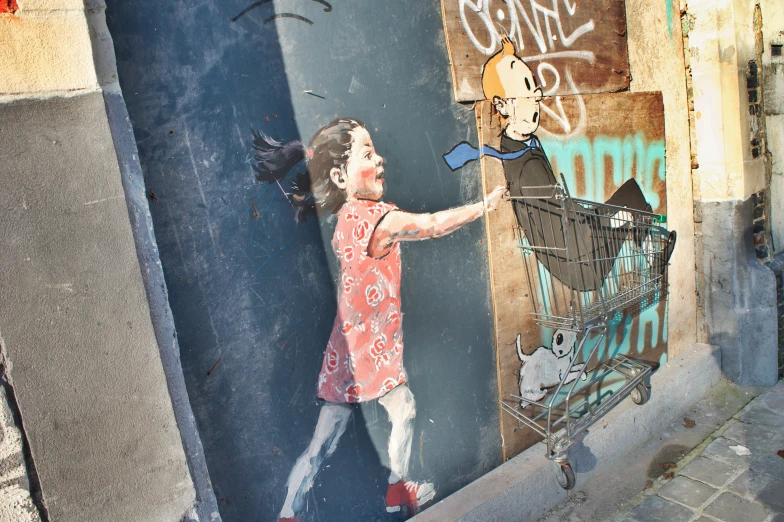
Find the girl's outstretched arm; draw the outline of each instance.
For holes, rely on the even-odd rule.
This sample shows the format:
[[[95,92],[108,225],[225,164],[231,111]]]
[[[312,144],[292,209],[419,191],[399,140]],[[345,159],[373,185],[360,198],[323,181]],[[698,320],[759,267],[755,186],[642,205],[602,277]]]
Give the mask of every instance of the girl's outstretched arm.
[[[485,208],[489,211],[494,210],[502,198],[505,190],[499,185],[481,202],[438,212],[430,214],[418,214],[399,211],[392,211],[383,218],[376,228],[368,246],[368,254],[372,257],[378,258],[387,255],[396,241],[413,241],[437,238],[448,234],[477,219],[483,215]]]

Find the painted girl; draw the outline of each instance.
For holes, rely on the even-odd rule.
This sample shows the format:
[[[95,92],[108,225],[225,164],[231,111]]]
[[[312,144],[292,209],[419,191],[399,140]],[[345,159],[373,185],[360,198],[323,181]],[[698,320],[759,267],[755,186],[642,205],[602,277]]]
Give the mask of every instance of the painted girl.
[[[377,154],[368,131],[359,120],[346,118],[335,120],[317,132],[307,148],[300,141],[282,144],[258,134],[253,144],[257,154],[254,167],[261,181],[279,180],[301,160],[308,161],[308,174],[298,176],[292,196],[300,218],[312,214],[337,214],[337,224],[332,240],[332,248],[339,262],[338,310],[318,378],[318,397],[324,400],[311,443],[296,462],[287,482],[287,494],[279,516],[279,522],[299,521],[306,497],[325,458],[334,452],[356,404],[366,405],[376,400],[386,411],[392,426],[387,447],[390,475],[386,498],[386,511],[395,512],[406,506],[413,512],[435,496],[435,489],[431,483],[417,483],[409,480],[408,471],[416,410],[414,397],[408,386],[403,360],[404,345],[400,296],[401,266],[400,242],[430,239],[447,235],[496,208],[505,190],[499,186],[480,202],[431,214],[416,214],[403,211],[393,204],[381,201],[385,182],[383,158]]]

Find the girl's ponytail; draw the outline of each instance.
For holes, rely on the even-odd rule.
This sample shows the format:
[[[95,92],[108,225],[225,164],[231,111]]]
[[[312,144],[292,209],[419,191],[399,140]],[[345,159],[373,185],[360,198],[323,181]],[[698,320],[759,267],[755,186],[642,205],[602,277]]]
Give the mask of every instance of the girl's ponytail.
[[[365,127],[359,120],[348,118],[340,118],[321,128],[312,139],[309,148],[299,141],[292,141],[284,144],[254,130],[252,146],[255,152],[253,167],[258,181],[279,184],[295,166],[304,160],[308,163],[306,172],[298,174],[290,185],[292,190],[289,199],[295,209],[297,221],[303,221],[308,218],[326,213],[337,213],[346,201],[345,191],[337,187],[331,180],[330,172],[333,167],[344,168],[350,156],[353,139],[351,133],[356,127]]]
[[[253,131],[253,137],[252,146],[256,153],[254,160],[253,169],[256,173],[256,177],[260,182],[272,183],[283,179],[293,167],[307,157],[307,149],[301,141],[292,141],[284,144],[269,137],[260,132]]]
[[[294,167],[302,161],[309,159],[309,149],[300,141],[292,141],[284,144],[269,137],[260,132],[253,131],[252,147],[256,153],[252,167],[256,174],[256,179],[261,182],[270,183],[280,183]],[[297,221],[304,221],[310,216],[315,215],[315,200],[311,192],[309,176],[305,173],[300,173],[291,184],[292,192],[289,199],[295,209]]]

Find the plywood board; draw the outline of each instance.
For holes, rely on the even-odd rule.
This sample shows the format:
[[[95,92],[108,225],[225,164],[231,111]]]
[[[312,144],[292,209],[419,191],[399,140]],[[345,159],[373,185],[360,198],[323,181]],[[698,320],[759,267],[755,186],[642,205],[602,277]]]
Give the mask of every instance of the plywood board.
[[[628,88],[630,79],[626,30],[625,4],[623,0],[600,0],[589,2],[562,0],[517,0],[513,2],[454,0],[441,0],[456,99],[460,102],[484,100],[481,87],[481,69],[486,60],[500,49],[502,36],[507,33],[515,43],[519,54],[537,75],[546,95],[557,95],[614,92]]]
[[[655,213],[666,214],[663,106],[660,93],[618,93],[562,97],[560,105],[565,119],[572,123],[567,133],[562,122],[543,111],[541,125],[537,134],[557,176],[562,172],[573,196],[603,203],[631,176],[637,181]],[[536,269],[535,257],[523,257],[515,232],[516,222],[511,203],[507,203],[488,215],[486,220],[494,312],[499,391],[500,397],[519,392],[518,382],[521,365],[515,346],[516,335],[520,333],[524,352],[531,353],[546,342],[552,332],[539,327],[531,317],[530,289],[524,262],[529,264],[529,270]],[[611,324],[603,351],[607,353],[620,353],[655,362],[666,361],[666,298],[638,316],[624,315]],[[520,428],[516,420],[502,411],[501,422],[505,459],[511,458],[539,440],[529,428]],[[498,149],[502,133],[501,125],[489,101],[477,103],[476,112],[481,144]],[[485,190],[506,182],[501,161],[484,156],[481,160]],[[553,99],[542,101],[555,107]]]

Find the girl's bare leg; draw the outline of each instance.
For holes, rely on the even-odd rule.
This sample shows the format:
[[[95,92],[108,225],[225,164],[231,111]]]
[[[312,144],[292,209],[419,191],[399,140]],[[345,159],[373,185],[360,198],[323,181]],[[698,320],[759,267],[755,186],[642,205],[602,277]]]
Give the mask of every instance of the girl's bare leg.
[[[407,385],[403,384],[397,387],[379,400],[380,404],[386,409],[392,426],[389,439],[388,450],[391,471],[389,479],[390,485],[402,479],[407,479],[413,438],[414,421],[416,413],[416,406],[414,397]]]
[[[292,518],[303,509],[305,496],[311,489],[316,475],[320,469],[324,459],[334,453],[339,439],[344,432],[351,415],[351,407],[346,404],[326,403],[321,409],[313,437],[308,447],[297,460],[290,474],[287,485],[287,495],[280,513],[280,518]]]
[[[389,486],[386,497],[387,512],[398,512],[402,506],[407,506],[412,513],[416,513],[421,506],[434,498],[436,492],[433,483],[419,483],[410,481],[408,477],[409,464],[412,446],[414,421],[416,413],[415,399],[406,384],[398,386],[378,401],[387,411],[392,427],[388,443],[388,451],[390,466]]]

